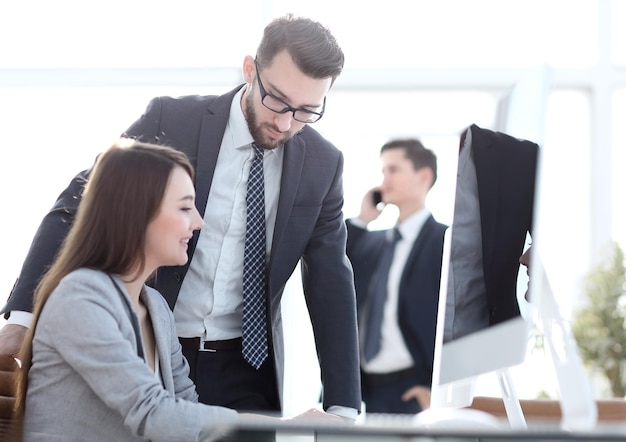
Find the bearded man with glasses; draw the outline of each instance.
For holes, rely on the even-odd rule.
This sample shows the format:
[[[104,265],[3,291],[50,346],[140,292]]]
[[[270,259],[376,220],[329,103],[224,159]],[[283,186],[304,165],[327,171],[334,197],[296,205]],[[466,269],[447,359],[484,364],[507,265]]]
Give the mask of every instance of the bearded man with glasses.
[[[343,219],[343,153],[309,126],[323,117],[327,94],[344,67],[344,54],[327,28],[312,20],[288,15],[273,21],[266,27],[255,57],[245,56],[243,63],[244,84],[221,96],[154,97],[143,115],[122,134],[142,141],[168,145],[188,154],[196,170],[196,205],[204,220],[204,228],[189,241],[187,265],[160,269],[152,283],[168,301],[176,320],[177,332],[201,401],[238,410],[278,412],[281,408],[284,362],[284,349],[280,302],[287,281],[300,262],[304,293],[313,327],[323,382],[323,408],[329,413],[352,421],[360,408],[359,358],[353,273],[346,255],[346,229]],[[3,311],[9,315],[9,323],[0,333],[0,353],[16,354],[21,336],[29,318],[35,286],[55,255],[72,222],[89,170],[77,175],[40,226],[19,279]],[[255,272],[257,285],[255,346],[247,356],[245,282],[248,272],[244,257],[247,252],[246,231],[261,223],[262,247]],[[261,184],[261,215],[254,223],[247,222],[248,176],[255,157],[259,163],[255,181]]]

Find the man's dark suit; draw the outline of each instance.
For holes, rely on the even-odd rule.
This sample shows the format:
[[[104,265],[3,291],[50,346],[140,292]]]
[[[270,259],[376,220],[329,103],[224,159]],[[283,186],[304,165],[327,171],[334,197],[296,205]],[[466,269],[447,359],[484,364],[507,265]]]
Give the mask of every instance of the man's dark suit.
[[[477,179],[479,199],[483,248],[483,259],[484,277],[490,324],[497,324],[520,314],[517,298],[517,277],[519,269],[519,259],[523,252],[527,233],[532,230],[535,184],[538,150],[538,145],[532,142],[518,139],[502,133],[495,132],[471,125],[471,142]]]
[[[439,293],[444,234],[448,226],[439,223],[430,215],[425,222],[413,245],[401,276],[398,299],[398,323],[406,345],[415,364],[415,385],[430,387],[432,378],[433,360]],[[347,251],[354,269],[358,309],[362,309],[366,302],[371,277],[375,270],[379,256],[386,240],[386,231],[370,231],[356,226],[348,220],[348,234]]]
[[[284,366],[284,350],[280,301],[286,282],[302,257],[302,276],[306,300],[312,322],[324,386],[324,407],[335,405],[360,409],[359,361],[355,298],[351,266],[345,254],[346,231],[342,217],[343,195],[342,180],[343,156],[339,150],[310,127],[306,126],[285,145],[281,188],[272,246],[268,264],[268,292],[267,305],[271,340],[281,398]],[[223,96],[190,96],[178,98],[162,97],[153,99],[144,114],[123,135],[144,141],[168,145],[186,153],[195,167],[196,206],[203,217],[223,134],[228,120],[231,102],[241,86]],[[19,310],[32,311],[32,294],[44,268],[51,262],[61,241],[66,235],[72,221],[88,171],[78,174],[45,218],[36,235],[19,278],[3,311]],[[196,246],[199,234],[196,230],[188,251],[190,258],[186,266],[161,268],[154,284],[173,309]]]

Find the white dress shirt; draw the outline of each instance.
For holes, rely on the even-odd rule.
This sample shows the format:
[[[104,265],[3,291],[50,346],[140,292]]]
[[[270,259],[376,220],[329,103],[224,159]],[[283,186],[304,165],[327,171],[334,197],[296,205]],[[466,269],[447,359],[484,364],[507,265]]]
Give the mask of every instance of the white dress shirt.
[[[233,99],[229,118],[220,149],[204,216],[204,224],[188,271],[184,279],[174,310],[178,336],[183,337],[201,337],[206,340],[219,340],[230,339],[242,336],[242,285],[243,259],[246,225],[246,196],[248,176],[253,157],[252,138],[241,108],[242,88]],[[265,200],[267,253],[269,257],[276,217],[282,169],[284,147],[280,146],[264,154]]]

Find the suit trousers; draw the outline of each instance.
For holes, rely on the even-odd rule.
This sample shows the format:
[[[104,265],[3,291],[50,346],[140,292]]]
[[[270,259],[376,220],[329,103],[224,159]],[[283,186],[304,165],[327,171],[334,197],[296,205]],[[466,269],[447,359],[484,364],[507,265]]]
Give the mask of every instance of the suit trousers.
[[[268,357],[257,371],[244,360],[240,349],[231,349],[212,351],[201,351],[184,347],[183,352],[190,366],[190,378],[194,381],[199,397],[199,402],[212,405],[218,405],[234,409],[241,412],[268,412],[274,414],[280,412],[280,402],[278,397],[275,371],[272,357]]]
[[[401,397],[409,388],[419,385],[417,377],[414,373],[414,368],[409,369],[396,372],[381,374],[370,374],[362,371],[361,381],[362,387],[362,397],[365,404],[366,413],[414,414],[423,410],[417,400],[403,401]]]

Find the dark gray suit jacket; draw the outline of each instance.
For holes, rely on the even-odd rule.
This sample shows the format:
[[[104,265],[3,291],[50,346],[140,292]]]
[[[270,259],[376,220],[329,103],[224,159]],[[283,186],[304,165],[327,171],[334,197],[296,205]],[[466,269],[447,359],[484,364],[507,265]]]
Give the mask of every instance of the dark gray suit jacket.
[[[285,144],[283,169],[277,216],[268,268],[268,292],[267,305],[270,321],[270,332],[281,398],[284,366],[284,351],[280,300],[286,283],[301,258],[304,291],[313,327],[324,387],[323,406],[336,405],[360,409],[360,388],[355,296],[352,270],[345,253],[346,231],[343,219],[343,154],[308,125]],[[188,96],[179,98],[161,97],[153,99],[144,114],[123,135],[146,141],[168,145],[186,153],[196,169],[196,205],[202,216],[205,211],[214,171],[232,100],[241,86],[222,96]],[[39,228],[18,280],[3,311],[32,310],[32,292],[42,273],[52,260],[72,221],[88,172],[84,171],[77,175],[60,197]],[[189,245],[190,259],[186,266],[162,268],[154,284],[173,309],[199,237],[197,231]]]
[[[470,128],[472,135],[472,147],[478,187],[482,236],[484,277],[490,324],[493,325],[514,317],[520,314],[517,298],[517,277],[519,269],[519,259],[523,252],[526,236],[532,229],[537,160],[539,147],[536,143],[515,138],[506,134],[485,129],[472,124]]]

